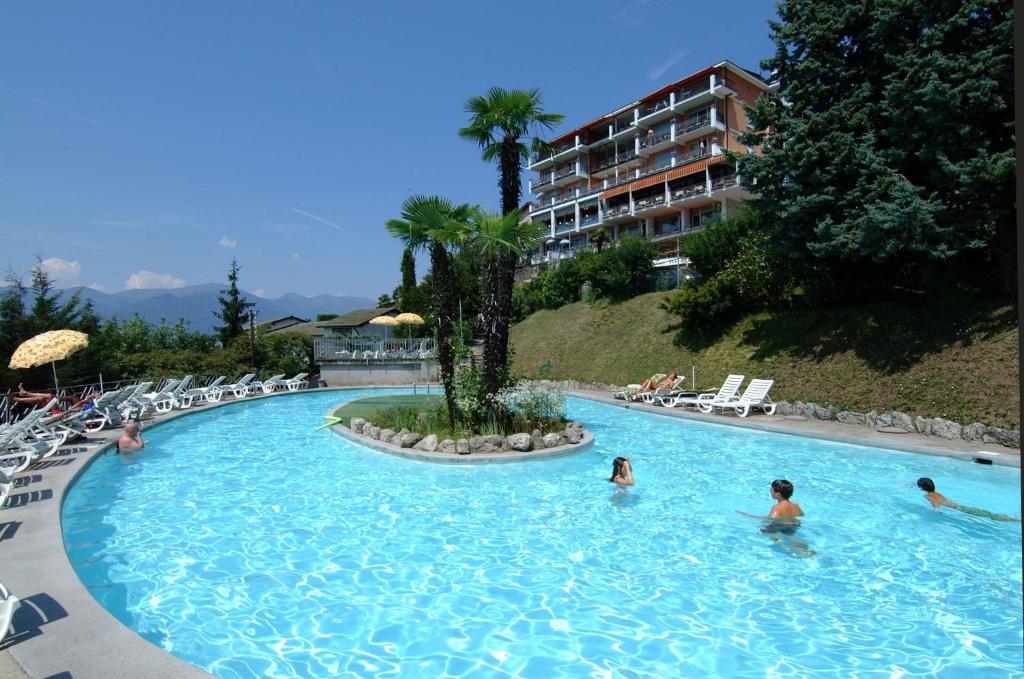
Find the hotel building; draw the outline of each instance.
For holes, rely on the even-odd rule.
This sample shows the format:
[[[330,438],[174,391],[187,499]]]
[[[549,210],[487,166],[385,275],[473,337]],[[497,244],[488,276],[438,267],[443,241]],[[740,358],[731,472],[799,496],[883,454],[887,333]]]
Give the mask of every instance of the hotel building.
[[[550,150],[531,157],[529,191],[537,197],[530,207],[529,219],[549,228],[550,238],[528,258],[531,265],[556,260],[588,246],[590,233],[601,227],[612,242],[627,236],[643,236],[652,240],[660,251],[655,267],[676,267],[679,263],[678,238],[712,221],[730,215],[749,194],[741,188],[735,165],[723,152],[749,153],[755,150],[739,144],[735,136],[748,128],[745,106],[775,87],[758,76],[725,60],[668,85],[640,99],[549,141]]]

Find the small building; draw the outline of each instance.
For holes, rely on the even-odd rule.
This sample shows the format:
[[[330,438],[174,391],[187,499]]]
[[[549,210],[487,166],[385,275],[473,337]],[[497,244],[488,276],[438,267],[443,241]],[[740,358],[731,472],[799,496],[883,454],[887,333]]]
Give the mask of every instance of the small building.
[[[370,320],[378,316],[398,316],[399,310],[394,307],[387,307],[383,308],[361,309],[351,311],[330,320],[317,322],[316,326],[324,331],[323,337],[384,337],[387,326],[369,324]]]
[[[281,331],[294,326],[305,323],[309,323],[310,319],[305,319],[290,315],[265,321],[256,325],[257,331],[266,334]]]
[[[318,323],[314,321],[308,321],[291,325],[277,331],[276,332],[280,334],[297,334],[316,338],[323,337],[325,333],[325,329],[319,327]]]

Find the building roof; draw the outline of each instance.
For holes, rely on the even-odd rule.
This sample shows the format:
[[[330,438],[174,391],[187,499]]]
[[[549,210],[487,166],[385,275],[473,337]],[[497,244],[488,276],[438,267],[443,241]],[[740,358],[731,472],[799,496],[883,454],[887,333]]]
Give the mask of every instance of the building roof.
[[[398,309],[394,307],[387,307],[385,308],[361,309],[354,310],[333,319],[326,321],[317,322],[316,325],[321,328],[335,328],[358,327],[363,325],[373,318],[382,315],[392,315],[398,313]]]
[[[325,334],[325,330],[319,326],[317,322],[309,321],[292,325],[272,331],[273,334],[297,334],[314,337],[320,337]]]
[[[272,325],[284,321],[293,319],[297,323],[302,323],[309,322],[310,319],[301,318],[293,315],[289,315],[285,316],[267,320],[257,324],[256,325],[257,328],[267,325]]]
[[[625,111],[652,99],[655,99],[677,88],[699,79],[712,73],[719,68],[726,68],[749,81],[753,81],[769,90],[773,84],[754,72],[740,67],[727,59],[662,87],[630,103],[620,107],[611,112],[582,125],[574,128],[550,140],[548,144],[556,144],[592,127],[613,118]]]

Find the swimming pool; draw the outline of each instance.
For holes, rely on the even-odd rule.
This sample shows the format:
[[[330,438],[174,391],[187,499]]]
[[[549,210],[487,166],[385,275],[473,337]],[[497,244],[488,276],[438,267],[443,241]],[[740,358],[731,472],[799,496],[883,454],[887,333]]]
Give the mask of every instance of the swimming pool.
[[[930,509],[912,483],[927,474],[950,499],[1018,515],[1019,470],[665,418],[579,399],[568,399],[569,411],[596,435],[595,447],[570,457],[508,465],[432,465],[373,452],[316,427],[330,406],[371,391],[305,393],[232,405],[180,418],[144,433],[151,443],[139,456],[102,455],[72,486],[62,507],[66,550],[79,576],[100,603],[147,640],[220,677],[435,676],[609,677],[871,675],[1004,677],[1022,675],[1021,557],[1020,526]],[[790,478],[807,516],[798,534],[815,556],[802,559],[734,510],[767,513],[771,479]],[[616,455],[631,457],[638,483],[629,495],[616,494],[606,480]]]

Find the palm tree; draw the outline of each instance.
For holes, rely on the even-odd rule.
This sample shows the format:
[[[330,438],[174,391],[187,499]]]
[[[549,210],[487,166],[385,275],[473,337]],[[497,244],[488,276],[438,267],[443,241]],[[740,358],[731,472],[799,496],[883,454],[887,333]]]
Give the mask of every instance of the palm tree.
[[[565,119],[563,115],[543,112],[540,90],[508,90],[494,86],[483,96],[473,96],[467,100],[465,109],[471,116],[469,125],[459,130],[459,136],[480,146],[484,161],[498,161],[501,195],[501,215],[518,214],[522,190],[521,175],[531,147],[538,150],[546,146],[538,133],[551,130]],[[483,294],[494,301],[483,306],[496,316],[492,319],[484,318],[484,324],[489,330],[485,335],[484,363],[487,379],[485,383],[486,393],[495,394],[498,388],[497,376],[506,369],[516,256],[510,251],[498,247],[493,254],[492,275],[485,282]]]
[[[604,245],[610,241],[606,231],[602,227],[594,231],[590,234],[588,239],[591,244],[595,245],[598,254],[602,251]]]
[[[469,234],[467,221],[472,210],[467,204],[456,205],[441,197],[416,195],[403,201],[401,219],[388,220],[386,227],[390,234],[414,251],[428,251],[431,259],[431,272],[433,280],[433,311],[437,334],[439,371],[444,388],[450,428],[454,430],[458,416],[454,387],[454,353],[453,342],[454,290],[450,249],[458,247],[467,241]]]
[[[507,330],[511,322],[512,307],[502,305],[501,301],[506,293],[511,299],[511,281],[507,286],[499,264],[508,258],[514,262],[524,253],[537,246],[543,238],[543,228],[536,223],[520,221],[518,210],[501,216],[478,208],[470,219],[474,247],[482,256],[483,297],[481,311],[484,337],[498,336],[503,326]],[[497,342],[484,342],[484,380],[486,394],[496,393],[507,377],[507,355],[499,352],[504,350]],[[490,409],[493,405],[493,401],[487,404]]]

